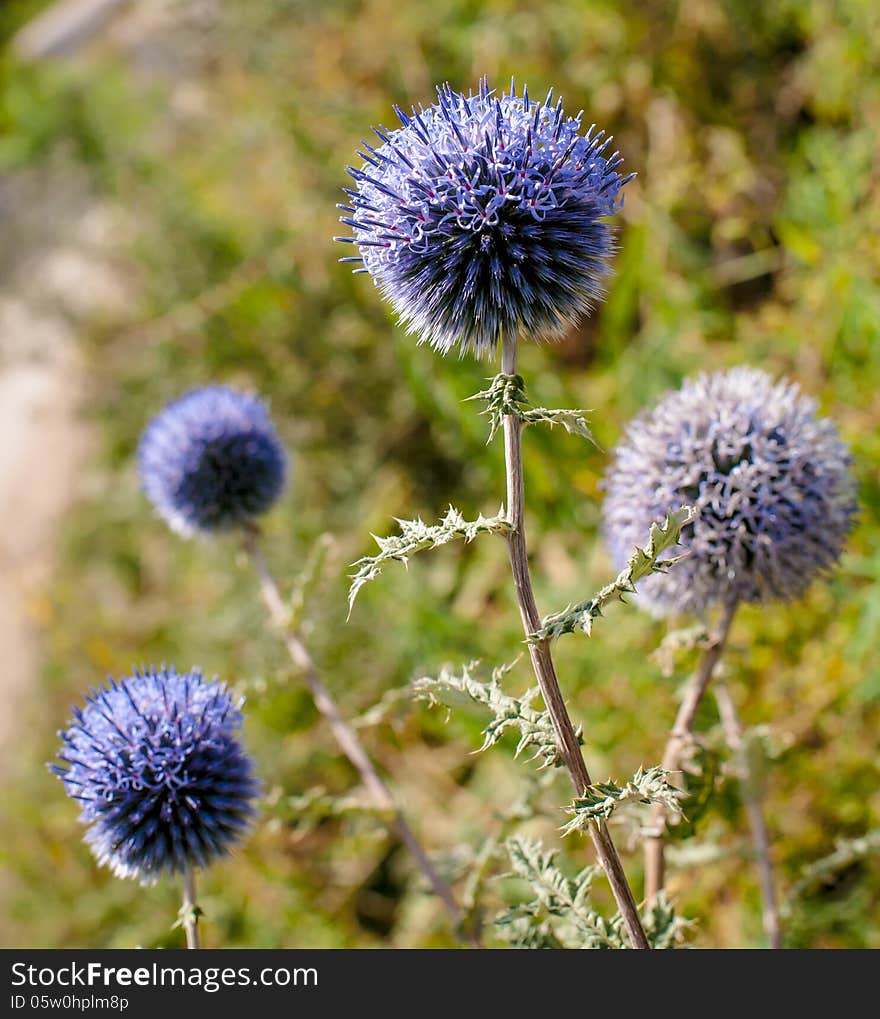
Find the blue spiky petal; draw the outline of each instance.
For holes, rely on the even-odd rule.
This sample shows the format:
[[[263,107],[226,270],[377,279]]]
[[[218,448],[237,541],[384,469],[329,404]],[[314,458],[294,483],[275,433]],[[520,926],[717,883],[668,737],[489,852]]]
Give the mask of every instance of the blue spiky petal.
[[[281,493],[286,481],[286,456],[264,404],[256,397],[220,385],[196,389],[170,404],[146,427],[139,446],[139,466],[144,491],[158,512],[173,529],[186,536],[233,528],[248,523],[268,510]]]
[[[657,614],[695,612],[728,600],[759,602],[799,598],[813,579],[838,561],[857,512],[856,488],[850,469],[852,460],[833,423],[816,415],[816,403],[802,395],[796,385],[784,380],[775,382],[763,371],[742,367],[697,377],[662,399],[655,408],[632,422],[615,454],[605,485],[604,530],[613,557],[622,568],[634,545],[643,543],[651,524],[682,504],[695,506],[700,514],[683,532],[682,542],[689,555],[666,574],[652,576],[640,585],[641,600]]]
[[[205,680],[197,669],[179,675],[174,669],[146,669],[90,694],[83,709],[74,709],[75,720],[62,735],[64,744],[51,770],[62,779],[67,794],[81,803],[80,821],[88,827],[85,837],[99,863],[110,868],[117,876],[151,883],[165,872],[181,873],[190,867],[203,867],[227,853],[248,829],[258,788],[251,761],[238,739],[243,714],[223,683]]]
[[[360,271],[368,271],[407,327],[444,354],[457,346],[462,352],[491,353],[502,334],[538,339],[556,337],[587,312],[602,292],[614,241],[608,218],[621,208],[620,188],[630,179],[615,172],[622,162],[617,152],[609,152],[611,140],[593,126],[581,134],[581,116],[565,117],[561,102],[530,100],[527,89],[497,95],[483,80],[476,95],[456,93],[448,84],[438,89],[438,103],[407,114],[396,108],[402,127],[377,130],[379,147],[364,144],[362,168],[349,167],[355,182],[342,222],[353,228],[353,236],[337,238],[358,245]]]

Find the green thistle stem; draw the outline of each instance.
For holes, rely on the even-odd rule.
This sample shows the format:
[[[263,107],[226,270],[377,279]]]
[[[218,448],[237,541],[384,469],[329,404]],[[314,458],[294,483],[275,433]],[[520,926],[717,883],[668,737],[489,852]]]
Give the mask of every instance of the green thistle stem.
[[[503,417],[507,489],[507,514],[511,529],[506,535],[510,564],[524,631],[527,639],[537,632],[541,625],[531,582],[524,525],[524,483],[521,440],[522,422],[517,414],[508,414]],[[583,796],[592,784],[580,747],[576,732],[567,711],[553,663],[549,639],[529,641],[528,648],[534,671],[551,718],[562,758],[578,796]],[[633,948],[646,949],[650,947],[643,929],[634,897],[615,846],[604,820],[590,826],[590,834],[609,883]],[[502,374],[513,376],[517,374],[517,339],[505,335],[502,339]]]

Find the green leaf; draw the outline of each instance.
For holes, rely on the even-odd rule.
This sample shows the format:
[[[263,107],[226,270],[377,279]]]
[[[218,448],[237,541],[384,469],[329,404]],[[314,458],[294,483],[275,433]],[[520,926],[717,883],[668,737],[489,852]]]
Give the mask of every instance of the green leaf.
[[[510,875],[527,882],[533,897],[512,907],[495,920],[500,934],[517,947],[559,947],[573,949],[625,949],[629,947],[620,914],[608,921],[594,909],[590,900],[593,880],[600,872],[598,867],[587,867],[572,878],[567,877],[556,864],[556,853],[546,851],[540,843],[516,835],[505,842],[511,865]],[[678,915],[662,891],[642,917],[644,930],[651,946],[658,949],[672,948],[683,940],[684,932],[692,925]]]
[[[693,923],[677,915],[673,906],[666,894],[665,890],[661,890],[642,917],[643,927],[648,941],[652,948],[658,950],[671,949],[683,941],[685,932],[693,927]]]
[[[612,601],[625,601],[625,595],[635,593],[635,585],[641,579],[653,573],[663,573],[683,559],[684,554],[660,560],[662,554],[679,543],[682,529],[695,518],[696,512],[691,508],[683,506],[668,513],[664,523],[651,525],[647,546],[636,547],[627,564],[614,581],[607,585],[592,598],[544,618],[539,629],[528,638],[530,642],[555,639],[564,634],[580,631],[590,636],[594,620],[602,616],[604,610]]]
[[[500,373],[491,380],[489,388],[474,395],[470,400],[485,400],[488,408],[482,413],[488,416],[490,421],[490,433],[487,442],[491,442],[506,416],[517,416],[524,425],[542,422],[551,426],[561,424],[569,434],[578,435],[597,445],[585,416],[588,412],[581,410],[538,408],[531,407],[525,393],[524,381],[521,376]]]
[[[531,689],[518,698],[505,693],[501,686],[501,680],[513,665],[504,666],[494,669],[489,683],[480,682],[473,674],[479,663],[471,662],[463,667],[459,674],[445,667],[437,677],[423,677],[414,681],[413,686],[417,698],[433,704],[442,703],[449,707],[450,701],[462,695],[490,710],[494,717],[483,730],[484,741],[479,750],[483,751],[497,743],[508,730],[517,730],[520,736],[516,751],[516,756],[526,750],[532,751],[530,761],[541,760],[539,770],[563,765],[549,712],[536,710],[530,705],[539,694],[538,688]],[[581,740],[581,733],[579,728],[576,734]]]
[[[511,866],[510,875],[525,881],[531,889],[532,898],[511,908],[495,920],[496,924],[512,943],[526,946],[531,940],[537,943],[535,947],[598,948],[626,948],[619,917],[609,922],[592,908],[590,900],[593,880],[599,872],[598,868],[589,865],[571,879],[563,874],[556,864],[556,852],[543,850],[542,843],[515,835],[505,843]]]
[[[469,543],[480,533],[506,533],[510,527],[502,506],[497,516],[489,518],[479,515],[475,521],[467,521],[458,510],[451,506],[438,525],[427,525],[421,520],[398,520],[401,530],[399,535],[388,537],[373,536],[379,546],[379,554],[362,558],[353,564],[357,571],[351,577],[349,596],[349,614],[352,609],[357,595],[364,584],[378,576],[385,564],[394,560],[406,565],[410,556],[417,552],[438,547],[460,538]]]
[[[613,782],[593,783],[583,796],[576,798],[568,809],[573,818],[562,829],[563,835],[586,830],[590,824],[606,820],[622,805],[633,802],[647,805],[660,804],[673,814],[681,813],[681,791],[668,782],[668,773],[657,765],[645,771],[640,767],[631,780],[621,787]]]

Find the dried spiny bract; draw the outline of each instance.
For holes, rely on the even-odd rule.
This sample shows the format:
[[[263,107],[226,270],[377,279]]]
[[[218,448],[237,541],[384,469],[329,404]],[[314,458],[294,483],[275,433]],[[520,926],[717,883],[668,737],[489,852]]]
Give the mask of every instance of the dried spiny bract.
[[[139,446],[139,467],[144,491],[162,518],[176,531],[184,536],[229,529],[246,524],[269,509],[284,488],[286,476],[286,456],[264,404],[256,397],[218,385],[196,389],[170,404],[146,427]]]
[[[816,405],[787,380],[776,383],[762,371],[742,367],[700,376],[664,397],[653,410],[632,422],[616,452],[606,483],[604,530],[613,555],[621,565],[652,523],[659,520],[671,509],[684,504],[696,507],[697,516],[683,531],[680,542],[689,554],[670,572],[648,577],[638,587],[644,603],[658,615],[674,612],[701,612],[710,605],[731,600],[758,602],[799,597],[814,578],[837,562],[857,511],[855,485],[850,471],[851,458],[833,423],[816,415]]]
[[[496,95],[483,79],[476,95],[456,93],[448,84],[438,89],[438,102],[407,114],[395,107],[402,128],[376,130],[381,143],[377,149],[364,143],[362,168],[348,168],[355,182],[342,222],[352,227],[355,236],[338,238],[359,246],[358,271],[369,272],[408,328],[444,354],[456,346],[480,354],[492,352],[502,334],[539,339],[556,337],[587,312],[601,294],[614,239],[607,219],[623,204],[619,192],[628,179],[615,172],[623,161],[602,130],[581,132],[581,116],[565,117],[561,101],[553,102],[552,91],[543,102],[530,100],[527,89]]]
[[[244,835],[253,814],[252,802],[258,791],[251,761],[237,738],[243,716],[224,684],[204,680],[197,669],[180,675],[175,670],[150,668],[91,693],[83,710],[74,709],[75,720],[61,736],[65,742],[52,769],[63,781],[67,794],[81,803],[80,821],[89,826],[85,837],[99,863],[110,867],[117,876],[152,883],[164,872],[180,873],[193,866],[202,867],[224,854]]]

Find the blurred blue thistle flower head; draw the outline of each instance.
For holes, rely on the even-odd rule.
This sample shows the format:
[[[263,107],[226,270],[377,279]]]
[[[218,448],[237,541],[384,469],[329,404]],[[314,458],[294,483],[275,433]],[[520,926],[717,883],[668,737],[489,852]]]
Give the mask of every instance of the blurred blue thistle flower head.
[[[362,168],[348,167],[355,183],[341,221],[353,228],[354,236],[336,238],[357,245],[361,256],[343,260],[364,264],[354,271],[369,272],[408,328],[444,354],[457,345],[461,352],[492,353],[502,333],[538,339],[557,337],[584,314],[601,294],[614,239],[607,219],[621,208],[620,189],[630,179],[615,172],[622,162],[617,152],[608,152],[612,140],[593,126],[581,134],[581,115],[565,117],[561,100],[553,103],[552,88],[545,101],[530,100],[527,87],[519,97],[514,87],[499,96],[482,80],[477,95],[456,93],[448,84],[438,89],[438,103],[407,114],[395,106],[401,128],[375,130],[381,143],[377,149],[364,143]]]
[[[220,385],[195,389],[167,406],[145,429],[139,447],[139,465],[143,489],[161,517],[176,531],[184,536],[233,528],[250,522],[270,508],[284,488],[287,471],[286,456],[264,403],[256,397]]]
[[[614,560],[622,567],[635,544],[643,544],[651,524],[681,504],[696,506],[700,515],[683,532],[682,544],[690,554],[667,573],[649,577],[639,587],[640,598],[654,614],[701,612],[710,605],[733,599],[749,603],[800,597],[814,577],[830,568],[839,558],[857,512],[856,486],[850,470],[851,458],[833,423],[817,416],[815,402],[803,396],[795,384],[774,381],[762,371],[741,367],[695,378],[664,397],[654,409],[633,421],[617,450],[605,484],[604,532]]]
[[[254,811],[252,802],[259,790],[250,759],[237,738],[242,719],[240,708],[222,683],[204,680],[197,670],[178,675],[175,670],[150,668],[89,694],[84,710],[74,709],[75,720],[62,735],[64,745],[51,769],[63,781],[67,794],[81,803],[80,820],[89,827],[85,837],[99,863],[107,866],[118,876],[152,884],[162,873],[202,867],[226,853],[244,835]]]

